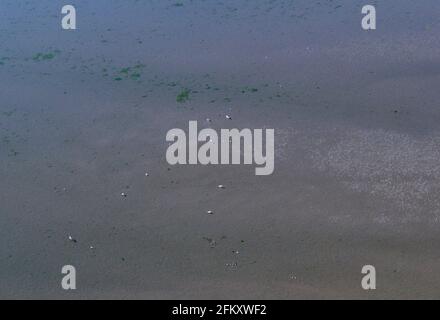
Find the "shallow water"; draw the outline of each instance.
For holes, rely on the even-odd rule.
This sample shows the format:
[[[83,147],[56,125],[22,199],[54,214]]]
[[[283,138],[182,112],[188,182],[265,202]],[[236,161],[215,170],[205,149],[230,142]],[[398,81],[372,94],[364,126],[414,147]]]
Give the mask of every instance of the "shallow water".
[[[438,251],[440,211],[438,194],[440,174],[439,153],[440,130],[438,105],[440,72],[439,1],[375,1],[378,12],[378,31],[364,32],[360,26],[362,1],[278,1],[154,1],[114,0],[77,1],[78,31],[65,31],[60,28],[62,0],[21,1],[3,0],[0,4],[0,189],[3,198],[0,208],[0,298],[344,298],[438,298],[440,257]],[[276,128],[275,173],[267,177],[256,177],[251,166],[169,166],[165,159],[167,131],[172,128],[187,128],[190,119],[204,123],[210,117],[212,128]],[[379,273],[378,290],[368,293],[360,287],[362,265],[373,264]],[[73,264],[78,271],[78,290],[67,293],[60,287],[62,265]],[[188,102],[179,104],[175,99],[184,88],[191,91]],[[70,242],[67,235],[73,235],[78,243]],[[225,114],[232,114],[232,121],[225,120]]]

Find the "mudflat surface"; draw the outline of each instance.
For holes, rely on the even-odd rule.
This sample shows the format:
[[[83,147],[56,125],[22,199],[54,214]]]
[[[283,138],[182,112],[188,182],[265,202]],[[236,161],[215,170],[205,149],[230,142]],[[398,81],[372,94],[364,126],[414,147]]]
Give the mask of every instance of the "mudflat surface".
[[[378,30],[365,33],[360,26],[362,1],[259,1],[76,1],[78,31],[65,31],[60,28],[62,0],[21,1],[1,0],[0,13],[0,298],[31,298],[254,299],[439,298],[440,278],[440,183],[440,46],[439,1],[377,1]],[[166,161],[166,132],[173,128],[187,129],[189,120],[197,120],[202,128],[275,128],[275,173],[269,177],[254,176],[254,166],[170,166]],[[77,270],[77,291],[66,292],[60,287],[62,265],[73,264]],[[375,265],[377,272],[377,291],[365,292],[360,286],[362,265]],[[175,100],[182,90],[189,90],[189,99],[182,103]]]

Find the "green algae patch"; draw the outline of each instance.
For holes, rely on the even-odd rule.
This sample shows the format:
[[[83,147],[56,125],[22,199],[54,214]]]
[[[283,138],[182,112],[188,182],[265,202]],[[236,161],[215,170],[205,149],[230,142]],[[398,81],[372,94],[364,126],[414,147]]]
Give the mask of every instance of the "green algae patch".
[[[141,74],[137,72],[133,73],[130,75],[130,77],[133,81],[134,80],[139,80],[141,76]]]
[[[241,93],[245,94],[243,93],[255,93],[259,91],[257,88],[251,87],[246,87],[242,89],[241,92]]]
[[[130,71],[131,68],[129,67],[125,68],[122,68],[120,71],[121,74],[128,75]]]
[[[190,90],[186,89],[184,89],[177,95],[176,100],[179,103],[184,103],[189,100]]]
[[[35,54],[32,58],[33,60],[37,62],[42,61],[47,61],[52,60],[61,52],[57,51],[52,51],[54,52],[40,53],[42,52]]]
[[[117,71],[113,78],[116,81],[120,81],[124,80],[129,79],[136,81],[139,81],[142,76],[143,68],[144,70],[145,65],[141,64],[137,64],[129,67],[125,67],[121,68],[118,72]]]
[[[15,114],[16,110],[17,109],[11,109],[13,110],[5,111],[1,112],[0,115],[7,116],[5,117],[10,117]]]

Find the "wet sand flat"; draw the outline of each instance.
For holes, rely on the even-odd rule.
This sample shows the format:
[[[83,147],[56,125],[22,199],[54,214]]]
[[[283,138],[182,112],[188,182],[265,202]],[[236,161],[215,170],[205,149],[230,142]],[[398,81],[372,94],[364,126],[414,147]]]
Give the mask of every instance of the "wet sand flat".
[[[110,1],[77,1],[78,31],[63,31],[60,26],[62,1],[3,1],[0,5],[0,189],[0,298],[5,299],[380,299],[439,298],[440,278],[440,197],[440,128],[439,121],[440,45],[437,1],[376,1],[379,17],[377,31],[365,32],[360,28],[362,1]],[[170,166],[165,159],[167,131],[173,128],[187,129],[190,120],[197,120],[201,128],[275,128],[275,172],[269,176],[254,176],[254,166]],[[69,263],[77,268],[77,290],[68,292],[61,289],[61,268]],[[364,291],[361,286],[362,266],[375,265],[377,272],[377,291]],[[188,99],[180,102],[176,99],[183,90],[189,90]]]

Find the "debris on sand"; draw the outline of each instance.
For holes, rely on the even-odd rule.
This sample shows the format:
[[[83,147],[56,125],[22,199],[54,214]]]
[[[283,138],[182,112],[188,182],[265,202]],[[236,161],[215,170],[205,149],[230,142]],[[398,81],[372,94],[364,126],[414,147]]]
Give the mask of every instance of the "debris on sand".
[[[231,270],[236,270],[238,268],[238,264],[237,262],[234,262],[230,263],[226,263],[226,267]]]
[[[126,193],[122,192],[121,195],[124,199],[125,198],[128,196]]]
[[[204,237],[203,239],[209,242],[209,244],[211,248],[215,248],[217,246],[217,242],[213,239],[212,238]]]

